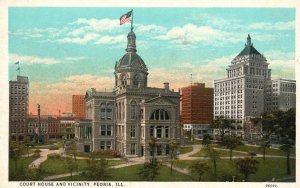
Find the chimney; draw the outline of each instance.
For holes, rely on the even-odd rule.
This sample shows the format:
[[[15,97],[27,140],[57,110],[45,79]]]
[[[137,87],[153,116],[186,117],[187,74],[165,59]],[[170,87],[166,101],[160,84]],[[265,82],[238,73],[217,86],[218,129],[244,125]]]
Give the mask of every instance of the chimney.
[[[167,82],[164,83],[164,88],[165,90],[169,90],[169,83]]]

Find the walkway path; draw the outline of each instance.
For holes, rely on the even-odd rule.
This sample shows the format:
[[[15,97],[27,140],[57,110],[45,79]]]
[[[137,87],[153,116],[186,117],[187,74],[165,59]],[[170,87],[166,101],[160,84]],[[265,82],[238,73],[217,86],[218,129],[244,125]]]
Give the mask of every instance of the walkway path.
[[[187,158],[191,158],[188,156],[190,156],[197,153],[202,149],[202,145],[192,145],[193,149],[192,151],[184,154],[180,154],[178,157],[179,160],[186,160]]]
[[[29,165],[30,168],[37,168],[39,167],[41,163],[47,160],[47,155],[50,154],[56,153],[61,155],[63,154],[63,150],[61,147],[59,150],[55,150],[43,149],[39,149],[41,150],[40,155],[41,156],[30,164]]]
[[[179,160],[207,160],[210,158],[206,157],[189,157],[192,155],[201,151],[202,147],[202,145],[191,145],[193,146],[193,150],[190,152],[184,154],[180,154],[178,157]],[[127,163],[109,167],[110,168],[115,168],[113,169],[126,167],[128,166],[131,166],[144,163],[144,160],[140,158],[129,158]],[[52,180],[60,178],[67,177],[71,176],[70,172],[65,174],[56,175],[45,177],[44,180]],[[190,175],[188,169],[183,169],[173,166],[173,168],[174,170],[187,175]],[[265,155],[266,158],[286,158],[285,156],[269,155]],[[236,159],[243,158],[246,156],[233,156],[232,159]],[[220,150],[224,150],[228,151],[228,149],[216,148],[214,149]],[[73,175],[78,175],[82,172],[74,172]],[[77,157],[77,159],[88,159],[85,157]],[[231,157],[219,157],[222,159],[228,159]],[[263,155],[259,154],[258,153],[256,157],[263,157]],[[170,167],[170,163],[165,163],[166,166]],[[248,152],[239,151],[235,151],[238,152],[242,153],[246,153]],[[121,160],[119,159],[110,159],[113,160]],[[289,157],[292,158],[296,158],[293,156]],[[57,150],[52,150],[55,151],[59,151]],[[40,161],[44,162],[41,160],[40,160]],[[35,162],[34,160],[33,164]]]

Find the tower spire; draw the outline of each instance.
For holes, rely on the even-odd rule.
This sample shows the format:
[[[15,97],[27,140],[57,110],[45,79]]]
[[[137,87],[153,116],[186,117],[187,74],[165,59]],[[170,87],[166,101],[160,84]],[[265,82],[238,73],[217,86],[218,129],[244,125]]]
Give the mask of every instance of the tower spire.
[[[247,46],[251,46],[251,38],[249,34],[248,33],[247,42]]]

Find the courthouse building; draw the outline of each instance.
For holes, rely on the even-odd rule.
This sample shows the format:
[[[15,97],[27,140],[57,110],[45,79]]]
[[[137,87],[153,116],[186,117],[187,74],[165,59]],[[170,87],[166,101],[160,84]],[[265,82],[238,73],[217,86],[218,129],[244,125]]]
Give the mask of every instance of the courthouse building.
[[[149,146],[150,138],[154,137],[157,139],[154,153],[157,158],[164,157],[169,154],[169,144],[174,141],[179,143],[180,133],[179,109],[180,105],[180,94],[169,89],[169,83],[164,83],[164,88],[156,88],[148,87],[148,70],[146,64],[137,53],[136,44],[136,34],[131,30],[127,36],[127,45],[126,52],[122,57],[115,65],[115,90],[112,92],[99,92],[94,88],[87,91],[85,98],[86,120],[78,121],[77,124],[75,137],[78,142],[78,148],[82,151],[93,151],[103,149],[117,149],[123,156],[130,157],[141,157],[148,158],[152,152]]]

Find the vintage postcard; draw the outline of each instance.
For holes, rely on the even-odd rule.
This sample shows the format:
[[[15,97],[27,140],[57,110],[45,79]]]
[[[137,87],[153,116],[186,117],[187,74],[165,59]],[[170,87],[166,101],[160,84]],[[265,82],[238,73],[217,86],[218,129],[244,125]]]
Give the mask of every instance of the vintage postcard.
[[[2,145],[1,180],[3,187],[103,187],[178,186],[249,187],[254,185],[260,187],[297,187],[296,102],[297,69],[299,49],[297,33],[299,6],[295,1],[232,1],[231,5],[223,1],[211,2],[207,1],[123,2],[73,1],[11,1],[1,2],[1,54],[1,141]]]

